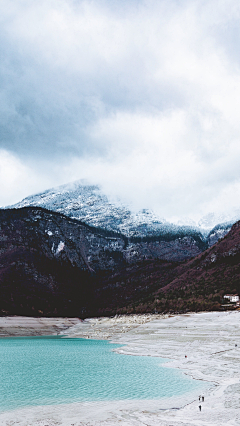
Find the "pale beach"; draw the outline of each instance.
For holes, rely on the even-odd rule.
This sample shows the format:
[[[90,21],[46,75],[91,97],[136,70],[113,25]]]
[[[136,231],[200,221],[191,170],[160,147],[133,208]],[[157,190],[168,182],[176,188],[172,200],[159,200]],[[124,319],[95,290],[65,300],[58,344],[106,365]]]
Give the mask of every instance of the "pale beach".
[[[51,319],[25,318],[21,318],[21,324],[18,317],[0,318],[0,328],[1,334],[9,335],[11,328],[17,330],[17,334],[21,335],[21,326],[25,331],[30,327],[32,335],[36,325],[37,334],[41,334],[41,326],[46,333],[46,328],[50,327],[58,333],[64,334],[70,337],[79,337],[95,339],[106,339],[112,342],[125,345],[115,350],[120,353],[132,355],[141,355],[159,357],[169,360],[164,366],[179,369],[194,378],[203,382],[202,394],[204,401],[199,402],[199,394],[186,394],[181,397],[157,400],[134,400],[74,403],[50,406],[39,406],[4,412],[0,413],[0,425],[13,426],[51,426],[55,425],[70,426],[108,426],[117,424],[125,426],[146,425],[178,426],[203,425],[240,425],[240,391],[239,372],[240,350],[240,312],[234,312],[222,312],[192,313],[178,316],[158,315],[125,316],[110,318],[96,318],[88,319],[82,322],[77,319]],[[198,406],[201,405],[201,413]]]

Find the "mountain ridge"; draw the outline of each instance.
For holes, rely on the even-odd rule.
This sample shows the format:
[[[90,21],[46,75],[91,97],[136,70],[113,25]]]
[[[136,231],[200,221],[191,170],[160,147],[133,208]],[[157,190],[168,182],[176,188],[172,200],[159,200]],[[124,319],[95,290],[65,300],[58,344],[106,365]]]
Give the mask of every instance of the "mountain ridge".
[[[234,222],[228,220],[226,223],[217,224],[212,228],[208,226],[215,221],[212,214],[201,219],[206,228],[187,224],[176,224],[168,222],[164,219],[159,217],[152,211],[147,209],[143,209],[137,212],[133,212],[130,207],[119,201],[110,201],[98,185],[90,185],[83,181],[77,181],[70,184],[62,185],[58,187],[50,189],[38,194],[29,196],[12,206],[5,207],[8,208],[19,208],[29,206],[33,206],[46,208],[51,211],[56,211],[70,217],[81,221],[89,225],[106,229],[112,231],[119,232],[127,237],[150,237],[173,233],[183,233],[187,236],[194,232],[201,234],[201,238],[210,246],[229,232],[231,226]]]
[[[106,195],[101,190],[100,186],[96,185],[90,185],[81,181],[75,182],[50,189],[38,194],[28,196],[21,201],[11,206],[5,208],[19,208],[29,206],[38,206],[62,213],[70,217],[84,222],[90,225],[120,232],[128,237],[133,236],[142,236],[153,235],[160,232],[164,232],[167,229],[176,232],[177,229],[194,230],[201,232],[197,226],[185,225],[179,225],[168,222],[164,219],[156,215],[152,210],[144,209],[134,213],[129,206],[119,201],[110,201]]]
[[[185,312],[189,310],[220,309],[221,298],[224,291],[239,291],[240,273],[240,222],[232,227],[229,233],[220,241],[205,251],[197,246],[195,240],[184,237],[168,241],[150,241],[156,237],[145,237],[148,241],[134,237],[128,238],[120,234],[87,225],[64,215],[38,207],[27,207],[19,209],[0,210],[0,315],[73,316],[86,317],[90,316],[113,315],[122,313],[163,312]]]
[[[200,237],[195,239],[191,236],[166,234],[163,239],[155,237],[138,238],[134,237],[128,238],[122,234],[104,229],[93,227],[57,212],[50,211],[41,207],[25,207],[18,209],[0,209],[0,287],[3,311],[10,309],[13,314],[21,313],[21,303],[24,314],[31,309],[35,312],[42,311],[49,315],[55,312],[70,315],[67,300],[71,300],[78,296],[78,282],[82,300],[91,297],[85,295],[85,289],[96,288],[93,292],[96,295],[108,276],[138,264],[156,260],[163,262],[181,262],[194,256],[202,251],[202,242]],[[74,307],[73,312],[80,315],[84,306],[80,302],[80,308]],[[33,301],[31,308],[23,299],[23,295],[28,299]],[[56,292],[59,303],[54,307],[53,297]],[[35,308],[43,304],[44,308]]]

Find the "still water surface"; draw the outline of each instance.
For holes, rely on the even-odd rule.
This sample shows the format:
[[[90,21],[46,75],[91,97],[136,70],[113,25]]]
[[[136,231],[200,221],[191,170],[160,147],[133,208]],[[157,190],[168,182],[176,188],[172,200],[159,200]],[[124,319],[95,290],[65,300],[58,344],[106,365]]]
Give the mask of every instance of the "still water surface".
[[[88,401],[131,399],[158,399],[164,397],[178,396],[190,391],[198,390],[202,384],[186,376],[180,371],[164,367],[163,363],[167,360],[155,357],[136,356],[122,355],[112,351],[120,345],[110,343],[106,341],[98,340],[72,339],[56,337],[30,337],[26,338],[0,338],[0,411],[27,406],[42,405]]]

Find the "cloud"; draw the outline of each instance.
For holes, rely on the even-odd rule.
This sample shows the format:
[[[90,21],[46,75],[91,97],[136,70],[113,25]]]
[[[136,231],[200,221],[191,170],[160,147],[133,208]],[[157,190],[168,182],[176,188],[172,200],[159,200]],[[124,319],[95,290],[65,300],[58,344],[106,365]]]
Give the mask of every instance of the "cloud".
[[[37,191],[45,185],[51,186],[83,177],[103,185],[108,193],[131,201],[136,208],[150,207],[158,211],[160,215],[173,220],[186,216],[197,218],[215,209],[219,212],[240,207],[234,193],[240,184],[239,157],[240,122],[238,117],[240,108],[240,79],[238,46],[240,37],[239,19],[240,7],[236,0],[223,1],[157,0],[119,2],[115,1],[45,0],[36,3],[29,0],[2,0],[0,18],[0,148],[5,170],[16,170],[16,174],[32,176],[30,187],[24,178],[20,179],[24,194]],[[20,196],[13,179],[8,177],[8,189],[0,202],[4,205],[6,197],[13,202]]]
[[[20,161],[18,158],[4,150],[0,149],[0,176],[1,198],[1,206],[5,206],[15,202],[24,197],[28,194],[37,191],[42,191],[49,182],[44,176],[39,176],[37,172]]]

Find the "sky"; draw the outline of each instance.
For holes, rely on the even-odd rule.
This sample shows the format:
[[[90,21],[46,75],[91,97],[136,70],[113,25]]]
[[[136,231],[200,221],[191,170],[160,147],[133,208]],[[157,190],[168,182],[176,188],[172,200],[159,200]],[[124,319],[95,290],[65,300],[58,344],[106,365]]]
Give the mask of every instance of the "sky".
[[[237,0],[90,0],[86,1],[78,0],[0,0],[0,206],[10,205],[31,194],[79,179],[101,185],[105,193],[131,203],[136,209],[149,208],[168,220],[197,219],[212,212],[220,215],[240,209],[240,5]]]

